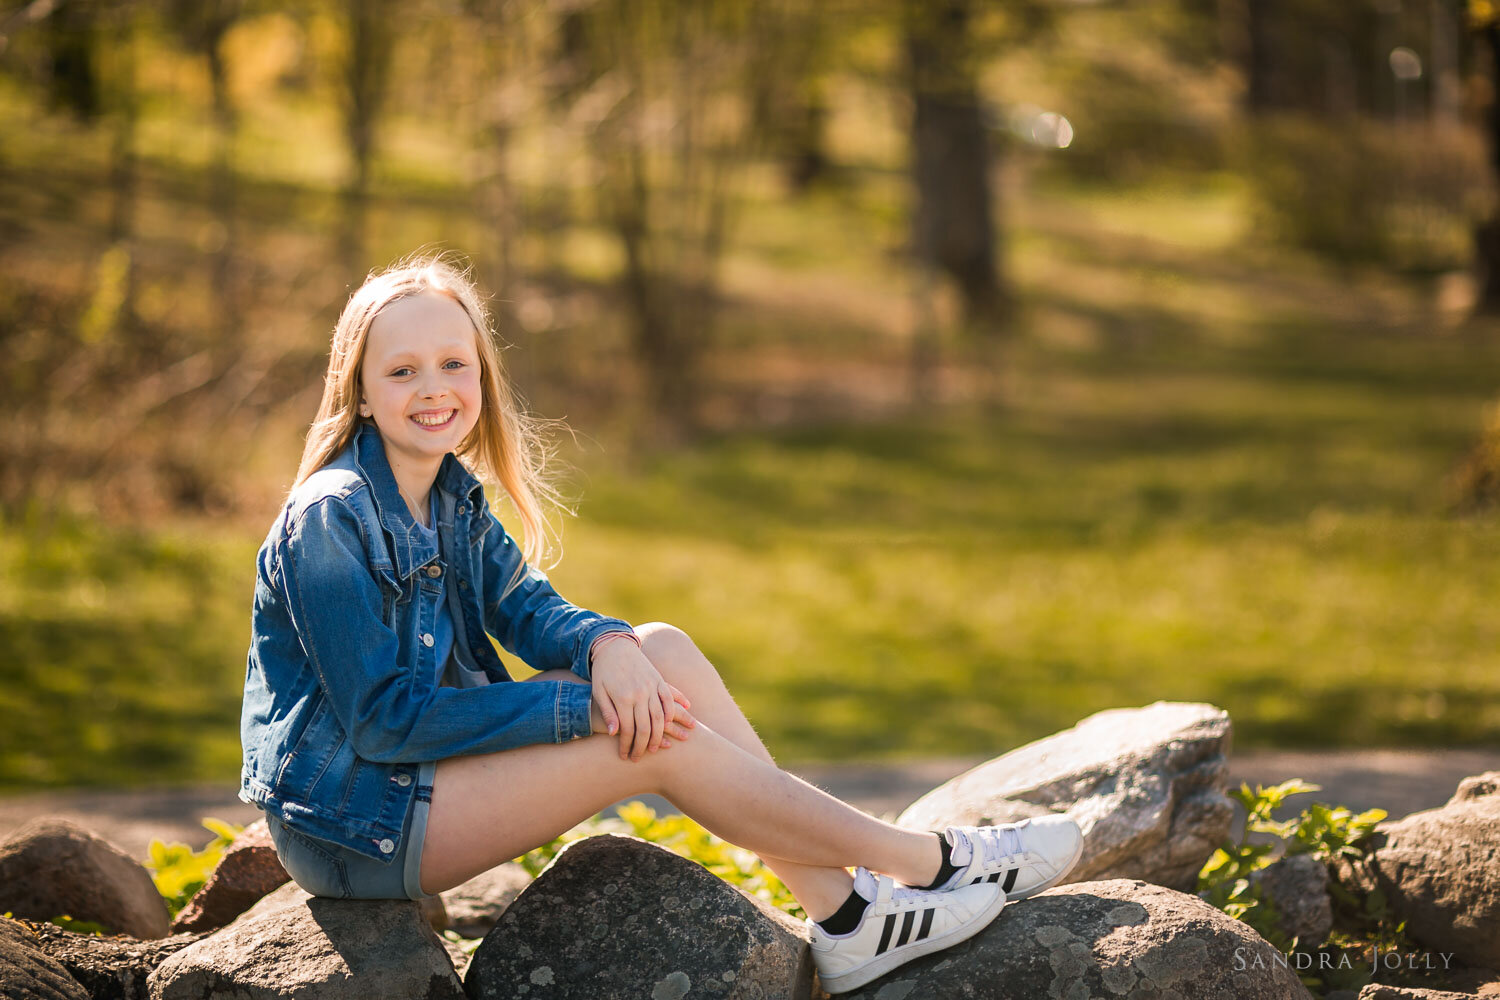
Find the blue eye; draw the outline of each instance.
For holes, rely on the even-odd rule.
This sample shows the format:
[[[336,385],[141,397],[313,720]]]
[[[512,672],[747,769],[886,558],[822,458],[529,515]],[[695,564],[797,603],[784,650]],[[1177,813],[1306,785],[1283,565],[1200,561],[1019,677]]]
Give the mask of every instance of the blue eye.
[[[466,366],[464,362],[455,360],[449,362],[449,364],[457,365],[460,367]]]

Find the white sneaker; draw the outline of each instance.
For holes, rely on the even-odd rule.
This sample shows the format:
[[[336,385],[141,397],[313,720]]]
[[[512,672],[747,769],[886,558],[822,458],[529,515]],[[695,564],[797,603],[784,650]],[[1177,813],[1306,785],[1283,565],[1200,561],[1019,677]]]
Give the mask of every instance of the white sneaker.
[[[892,878],[859,868],[856,872],[856,891],[863,895],[874,893],[857,929],[845,935],[830,936],[816,923],[808,919],[813,960],[823,989],[830,993],[848,992],[864,985],[911,960],[962,942],[980,931],[1001,912],[1007,897],[997,884],[978,884],[943,892],[896,887]]]
[[[1083,839],[1080,827],[1066,815],[1058,813],[1021,820],[1016,823],[991,826],[950,826],[942,833],[950,846],[950,863],[960,868],[939,890],[950,890],[979,882],[999,883],[1009,900],[1022,899],[1057,884],[1074,866],[1082,855]]]

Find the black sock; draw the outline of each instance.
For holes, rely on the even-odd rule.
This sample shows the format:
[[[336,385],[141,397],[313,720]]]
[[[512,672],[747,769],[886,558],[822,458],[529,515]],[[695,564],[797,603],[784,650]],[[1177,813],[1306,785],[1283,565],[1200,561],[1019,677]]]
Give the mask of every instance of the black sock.
[[[920,887],[927,890],[935,890],[955,874],[960,869],[950,862],[951,848],[946,838],[940,833],[934,832],[937,836],[941,849],[941,861],[939,870],[933,882],[929,885]]]
[[[856,891],[851,891],[850,895],[835,914],[825,919],[816,922],[826,933],[834,935],[850,933],[859,926],[869,902]]]

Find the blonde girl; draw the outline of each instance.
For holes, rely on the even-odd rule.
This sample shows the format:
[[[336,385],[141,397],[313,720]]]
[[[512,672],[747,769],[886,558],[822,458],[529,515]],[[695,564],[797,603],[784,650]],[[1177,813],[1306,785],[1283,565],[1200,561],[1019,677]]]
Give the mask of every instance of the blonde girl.
[[[630,795],[657,793],[722,838],[756,852],[805,907],[815,963],[829,992],[849,991],[916,957],[972,937],[1012,901],[1060,881],[1082,850],[1078,828],[1061,815],[1000,827],[910,830],[873,818],[778,768],[709,661],[683,630],[658,622],[637,626],[564,601],[539,569],[550,493],[539,477],[537,434],[511,393],[484,304],[464,270],[446,255],[422,255],[372,275],[350,298],[335,327],[322,399],[292,489],[259,552],[241,731],[244,756],[240,797],[263,808],[285,868],[311,894],[350,898],[426,898],[524,853]],[[518,545],[489,509],[484,483],[503,491],[517,513],[525,545]],[[540,673],[513,681],[494,651],[490,636]]]

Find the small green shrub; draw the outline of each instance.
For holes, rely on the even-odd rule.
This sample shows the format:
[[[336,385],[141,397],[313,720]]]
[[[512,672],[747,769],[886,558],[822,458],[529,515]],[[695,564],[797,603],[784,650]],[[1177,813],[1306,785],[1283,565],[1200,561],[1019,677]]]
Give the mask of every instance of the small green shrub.
[[[1205,862],[1198,879],[1199,895],[1230,916],[1243,921],[1290,958],[1298,950],[1339,952],[1368,950],[1371,946],[1387,952],[1411,949],[1404,936],[1404,922],[1397,922],[1387,908],[1384,894],[1377,888],[1367,893],[1355,893],[1333,881],[1329,882],[1336,925],[1327,941],[1305,942],[1282,933],[1273,904],[1262,896],[1259,885],[1251,882],[1250,875],[1281,857],[1308,853],[1324,863],[1338,859],[1357,861],[1366,855],[1365,843],[1388,813],[1378,808],[1356,814],[1351,809],[1314,802],[1291,819],[1277,820],[1274,815],[1290,796],[1318,791],[1320,787],[1296,778],[1271,787],[1244,784],[1229,793],[1246,810],[1238,840],[1229,839]],[[1315,974],[1304,974],[1301,980],[1311,988],[1362,986],[1362,981],[1335,982]],[[1252,834],[1270,838],[1251,842]]]
[[[200,851],[195,852],[186,844],[178,843],[166,844],[154,838],[149,847],[149,858],[145,863],[158,890],[166,900],[171,915],[175,918],[195,893],[204,885],[221,858],[224,851],[243,830],[243,826],[230,824],[215,818],[202,818],[201,825],[218,835]]]

